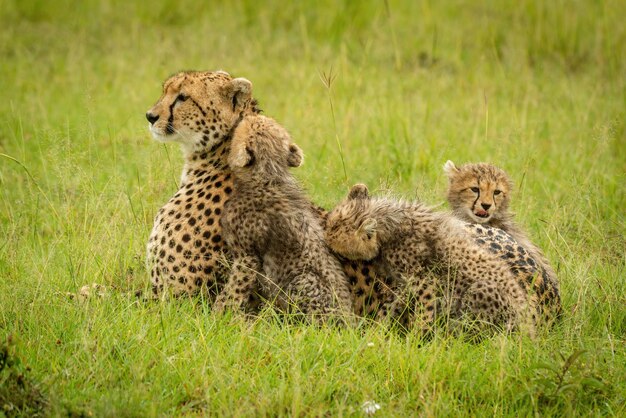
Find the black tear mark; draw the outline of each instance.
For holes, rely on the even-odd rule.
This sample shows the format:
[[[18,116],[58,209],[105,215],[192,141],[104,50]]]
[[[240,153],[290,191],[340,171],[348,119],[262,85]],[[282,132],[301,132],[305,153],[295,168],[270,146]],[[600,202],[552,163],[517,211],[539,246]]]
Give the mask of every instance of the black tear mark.
[[[232,107],[233,113],[236,109],[237,103],[237,94],[236,92],[233,96],[232,100],[232,104],[233,108]]]
[[[253,165],[255,163],[256,159],[255,155],[249,147],[246,147],[246,152],[249,154],[250,158],[247,163],[244,167],[249,167]]]
[[[174,133],[173,121],[174,119],[173,113],[174,107],[177,102],[176,98],[171,104],[169,107],[169,111],[168,122],[166,128],[166,134],[170,135]]]

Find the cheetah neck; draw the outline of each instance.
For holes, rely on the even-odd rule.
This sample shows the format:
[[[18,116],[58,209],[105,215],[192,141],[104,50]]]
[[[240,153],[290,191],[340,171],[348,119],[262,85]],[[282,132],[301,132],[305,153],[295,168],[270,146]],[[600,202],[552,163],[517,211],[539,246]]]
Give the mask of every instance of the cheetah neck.
[[[513,237],[518,243],[528,249],[534,246],[529,240],[526,234],[513,219],[512,215],[508,213],[505,213],[496,218],[493,219],[485,225],[503,230]]]
[[[299,182],[293,176],[288,173],[282,178],[271,178],[255,177],[251,178],[247,176],[240,177],[235,170],[233,173],[233,187],[237,196],[245,196],[265,202],[265,204],[275,204],[279,202],[289,202],[290,206],[298,209],[304,213],[311,211],[311,204]]]
[[[209,150],[205,150],[192,153],[186,156],[181,178],[181,186],[194,181],[199,176],[208,173],[230,173],[231,171],[228,165],[227,160],[230,149],[230,139],[214,146]]]
[[[220,141],[209,149],[204,149],[197,151],[183,149],[185,161],[181,178],[181,185],[186,184],[201,172],[223,173],[230,174],[231,172],[227,161],[233,134],[236,128],[246,115],[242,112],[238,116],[225,136],[220,139]],[[257,112],[256,108],[252,109]]]
[[[513,217],[509,212],[499,211],[490,218],[484,225],[503,230],[509,232],[509,230],[517,230],[516,224],[513,220]],[[471,219],[466,220],[471,223],[475,223],[475,221]]]
[[[237,188],[248,190],[259,190],[261,191],[270,188],[277,190],[281,190],[296,194],[303,193],[302,188],[294,176],[288,171],[276,176],[275,172],[270,175],[262,171],[253,173],[243,173],[236,170],[233,171],[234,183]]]

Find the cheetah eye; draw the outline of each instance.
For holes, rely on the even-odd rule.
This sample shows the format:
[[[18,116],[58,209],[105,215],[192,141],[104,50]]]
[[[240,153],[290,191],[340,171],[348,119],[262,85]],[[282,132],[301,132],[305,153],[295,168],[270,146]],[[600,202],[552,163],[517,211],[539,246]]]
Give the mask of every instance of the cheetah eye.
[[[498,195],[502,193],[501,192],[500,190],[495,190],[494,193],[494,195]]]
[[[471,191],[475,193],[479,193],[479,188],[477,187],[471,187]]]
[[[187,100],[188,98],[188,96],[182,93],[180,93],[176,98],[176,102],[180,101],[183,102]]]

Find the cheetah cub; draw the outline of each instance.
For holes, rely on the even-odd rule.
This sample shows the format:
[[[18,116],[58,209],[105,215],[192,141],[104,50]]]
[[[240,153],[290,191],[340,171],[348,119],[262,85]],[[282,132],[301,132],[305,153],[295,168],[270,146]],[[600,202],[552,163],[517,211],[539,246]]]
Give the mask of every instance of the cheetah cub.
[[[447,198],[454,215],[460,219],[467,222],[501,229],[511,235],[519,245],[526,249],[534,261],[538,264],[549,291],[546,297],[550,297],[556,302],[559,298],[559,291],[558,280],[555,272],[541,250],[531,242],[527,235],[517,224],[513,219],[513,214],[509,212],[510,194],[512,187],[512,183],[506,172],[496,166],[486,163],[473,163],[457,166],[449,159],[444,166],[444,171],[448,177],[449,185]],[[560,302],[557,309],[560,310]]]
[[[536,315],[535,300],[530,297],[522,271],[516,275],[491,245],[501,246],[487,234],[480,237],[483,245],[476,242],[476,238],[466,224],[446,213],[436,212],[422,204],[379,197],[370,197],[366,185],[354,185],[347,198],[329,213],[325,229],[326,240],[331,249],[342,256],[354,260],[370,260],[378,272],[392,278],[393,297],[382,306],[391,318],[406,315],[411,316],[405,323],[428,331],[435,316],[442,308],[453,318],[468,316],[477,323],[508,330],[521,329],[534,336]],[[515,256],[511,247],[511,258]]]
[[[346,316],[353,311],[349,283],[338,260],[333,256],[323,240],[323,228],[318,215],[288,168],[301,166],[303,158],[302,150],[291,141],[289,134],[275,120],[262,116],[249,116],[244,118],[234,132],[228,162],[233,173],[234,189],[230,199],[226,204],[222,224],[227,245],[234,255],[233,268],[224,289],[219,295],[216,302],[216,310],[241,308],[258,284],[265,297],[276,304],[280,309],[290,312],[299,312],[320,322],[330,316]]]

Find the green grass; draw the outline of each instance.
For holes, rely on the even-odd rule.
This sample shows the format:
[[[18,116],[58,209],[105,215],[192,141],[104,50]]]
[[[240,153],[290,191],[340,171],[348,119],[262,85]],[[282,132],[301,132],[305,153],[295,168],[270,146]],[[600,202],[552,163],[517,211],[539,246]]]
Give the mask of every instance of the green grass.
[[[381,405],[378,416],[562,416],[626,414],[626,187],[626,4],[619,0],[581,1],[473,1],[259,2],[173,2],[73,1],[0,0],[0,321],[0,349],[11,361],[0,360],[0,414],[95,416],[244,415],[289,416],[362,416],[361,404],[371,399]],[[253,323],[213,315],[202,299],[139,305],[128,292],[146,285],[148,278],[142,260],[155,211],[174,193],[182,162],[177,146],[157,144],[149,136],[144,114],[160,94],[161,81],[179,69],[222,69],[249,78],[266,114],[280,121],[306,153],[305,166],[295,171],[317,203],[331,208],[356,181],[435,204],[444,201],[446,182],[441,167],[445,161],[493,161],[511,174],[517,186],[513,204],[518,216],[559,272],[565,313],[562,324],[536,340],[499,335],[476,344],[440,335],[424,345],[414,334],[403,337],[372,324],[342,331],[282,324],[272,316]],[[80,303],[66,295],[93,281],[114,288],[108,297]],[[321,80],[332,73],[335,78],[329,87]]]

